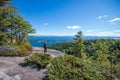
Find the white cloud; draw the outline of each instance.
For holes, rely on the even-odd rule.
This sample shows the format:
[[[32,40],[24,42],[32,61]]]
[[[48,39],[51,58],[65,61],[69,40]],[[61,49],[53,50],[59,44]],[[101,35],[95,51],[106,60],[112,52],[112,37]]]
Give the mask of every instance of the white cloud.
[[[98,32],[98,34],[97,32],[98,36],[114,36],[113,32]]]
[[[95,31],[85,33],[85,36],[119,36],[120,38],[120,30],[115,30],[111,32],[109,31],[105,31],[101,32]]]
[[[120,30],[115,30],[114,33],[119,33],[120,35]]]
[[[104,16],[99,16],[98,19],[101,19],[107,17],[107,15],[102,15]]]
[[[120,18],[114,18],[114,19],[107,21],[111,23],[113,22],[117,22],[120,21]]]
[[[73,30],[81,28],[81,26],[76,26],[78,25],[74,26],[66,26],[67,29],[72,29]]]
[[[55,36],[73,36],[77,33],[55,33],[57,34],[52,34]]]

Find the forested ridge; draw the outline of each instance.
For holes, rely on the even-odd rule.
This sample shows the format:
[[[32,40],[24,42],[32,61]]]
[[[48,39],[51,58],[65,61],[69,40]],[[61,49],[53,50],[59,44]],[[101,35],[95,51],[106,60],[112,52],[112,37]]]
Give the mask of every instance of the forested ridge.
[[[48,77],[53,79],[58,78],[62,78],[60,79],[64,80],[65,77],[65,80],[84,80],[109,80],[120,79],[120,40],[118,39],[101,39],[87,40],[83,40],[82,37],[82,31],[78,32],[74,39],[74,41],[66,42],[50,46],[48,48],[56,49],[62,51],[66,54],[66,57],[62,58],[62,57],[58,59],[57,60],[56,62],[52,62],[52,64],[54,64],[50,69],[50,71],[48,71]],[[59,72],[59,71],[56,66],[58,66],[61,72],[59,73],[62,74],[62,73],[65,75],[59,76],[56,72],[55,76],[53,75],[55,71]],[[65,72],[67,71],[68,71],[68,72],[69,78],[66,77],[64,72]],[[61,69],[62,66],[67,67],[67,70],[64,69],[64,68]],[[78,64],[76,64],[77,59],[76,61],[77,58],[78,60]],[[62,62],[58,62],[61,60],[62,60]],[[69,68],[70,68],[70,72],[69,73]],[[70,77],[70,76],[74,75],[72,76],[74,77]],[[71,65],[68,64],[72,63],[71,64]],[[74,59],[75,57],[76,59]],[[82,69],[82,73],[81,71]],[[57,63],[59,64],[56,64]],[[83,67],[80,67],[81,66]],[[76,69],[73,69],[74,68]],[[64,71],[61,71],[62,70]],[[99,73],[96,73],[97,72]]]

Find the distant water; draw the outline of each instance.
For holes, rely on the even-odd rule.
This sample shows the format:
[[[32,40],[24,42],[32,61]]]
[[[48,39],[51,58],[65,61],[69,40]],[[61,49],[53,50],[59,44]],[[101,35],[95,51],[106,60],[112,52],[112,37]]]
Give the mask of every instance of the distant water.
[[[27,37],[32,46],[36,47],[40,47],[43,46],[43,42],[46,41],[47,41],[46,44],[48,45],[52,45],[63,42],[68,41],[72,41],[73,39],[73,37],[71,36],[36,36],[32,37]]]
[[[27,37],[32,46],[36,47],[40,47],[43,46],[43,42],[46,41],[48,42],[46,42],[47,46],[52,45],[59,43],[68,41],[72,41],[74,37],[75,36],[38,36],[30,37],[31,36]],[[106,37],[100,36],[102,37],[96,36],[85,36],[82,38],[86,40],[97,39],[109,39],[107,38],[116,39],[120,39],[120,37]]]

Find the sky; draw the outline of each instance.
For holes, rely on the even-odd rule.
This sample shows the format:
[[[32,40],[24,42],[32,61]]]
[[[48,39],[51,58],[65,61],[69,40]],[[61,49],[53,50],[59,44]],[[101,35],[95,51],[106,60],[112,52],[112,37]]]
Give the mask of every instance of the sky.
[[[9,5],[16,6],[19,12],[24,16],[25,20],[29,21],[33,27],[34,29],[35,27],[36,31],[35,35],[47,35],[52,36],[50,35],[61,36],[68,36],[75,35],[78,31],[82,31],[85,37],[86,36],[120,36],[120,0],[18,0],[12,0],[12,3]]]

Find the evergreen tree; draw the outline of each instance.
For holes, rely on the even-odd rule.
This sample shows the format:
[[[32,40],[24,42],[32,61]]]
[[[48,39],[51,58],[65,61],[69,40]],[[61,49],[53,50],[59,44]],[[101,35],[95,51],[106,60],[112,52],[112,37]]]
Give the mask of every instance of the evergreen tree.
[[[29,35],[27,34],[35,33],[35,29],[33,29],[29,22],[25,21],[23,16],[17,12],[16,8],[11,6],[6,6],[7,4],[11,2],[11,0],[1,0],[0,3],[0,4],[4,4],[2,5],[0,5],[0,45],[10,44],[14,43],[17,44],[15,43],[20,44],[25,42],[26,35],[27,36]]]
[[[12,1],[10,0],[0,0],[0,6],[4,6],[10,3]]]
[[[10,29],[12,30],[12,28],[10,28],[10,27],[11,23],[10,20],[11,22],[10,17],[11,19],[11,14],[13,14],[16,10],[16,8],[15,7],[7,6],[6,5],[12,1],[10,0],[0,0],[0,35],[1,33],[0,38],[0,45],[7,44],[6,42],[10,42],[8,40],[10,39],[7,37],[11,36],[10,33]]]
[[[74,42],[74,47],[73,48],[75,49],[73,49],[77,57],[84,58],[86,58],[86,56],[83,50],[84,45],[83,42],[82,35],[83,37],[82,31],[80,31],[75,35]]]

